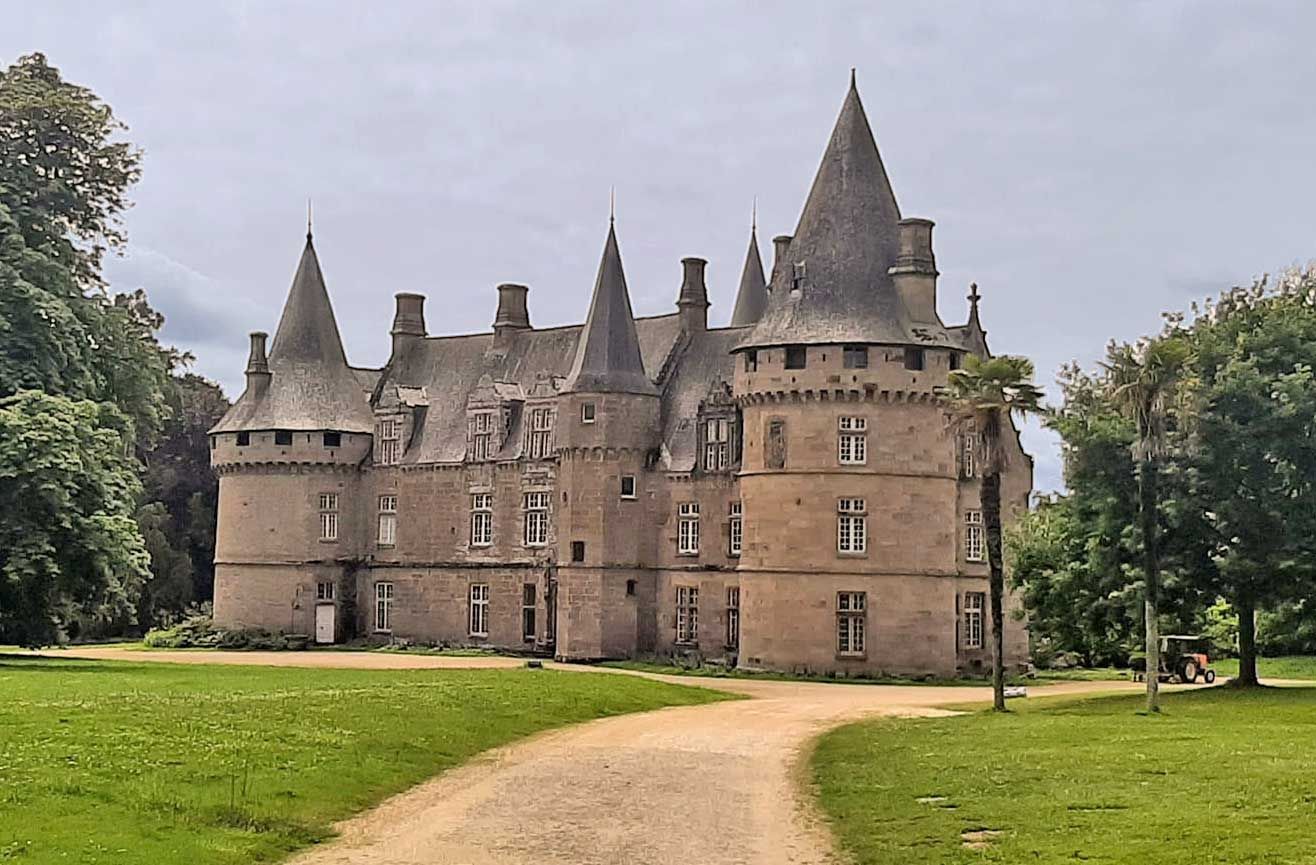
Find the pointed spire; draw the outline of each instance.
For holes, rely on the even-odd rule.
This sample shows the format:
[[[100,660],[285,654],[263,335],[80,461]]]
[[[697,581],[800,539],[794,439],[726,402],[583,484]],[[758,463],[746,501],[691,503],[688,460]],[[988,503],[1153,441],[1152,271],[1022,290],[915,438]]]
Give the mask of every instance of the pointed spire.
[[[900,211],[857,88],[853,69],[849,86],[789,248],[791,266],[775,272],[768,306],[746,346],[791,343],[906,341],[901,305],[887,271],[894,264],[898,249]]]
[[[751,234],[730,326],[739,327],[755,324],[762,315],[768,301],[767,286],[756,236],[756,211],[752,220]]]
[[[588,317],[581,331],[572,368],[564,388],[564,392],[615,392],[656,395],[657,390],[645,371],[615,231],[614,219],[610,217],[609,229],[597,276]]]
[[[304,362],[322,361],[346,365],[345,353],[313,243],[309,234],[274,337],[270,353],[271,362],[277,359]]]

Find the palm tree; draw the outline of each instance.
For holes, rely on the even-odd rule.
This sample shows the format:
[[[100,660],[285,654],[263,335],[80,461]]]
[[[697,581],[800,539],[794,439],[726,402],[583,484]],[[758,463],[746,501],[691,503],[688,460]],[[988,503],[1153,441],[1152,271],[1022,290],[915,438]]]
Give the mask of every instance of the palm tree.
[[[1110,345],[1107,361],[1103,363],[1109,395],[1118,409],[1136,425],[1136,435],[1132,449],[1137,468],[1139,496],[1139,516],[1143,538],[1144,600],[1146,656],[1147,713],[1159,712],[1158,674],[1160,646],[1157,620],[1160,588],[1160,567],[1158,546],[1159,468],[1167,447],[1166,424],[1169,405],[1189,355],[1188,342],[1168,335],[1158,339],[1144,340],[1136,345]]]
[[[1008,453],[1003,446],[1003,437],[1012,414],[1024,415],[1041,412],[1041,392],[1032,382],[1035,367],[1027,358],[1007,356],[984,359],[971,355],[966,357],[964,368],[949,373],[948,386],[941,392],[947,400],[953,425],[964,435],[970,435],[980,469],[980,495],[990,574],[990,610],[991,614],[994,706],[996,711],[1004,711],[1003,599],[1004,589],[1001,514],[1001,473],[1008,461]]]

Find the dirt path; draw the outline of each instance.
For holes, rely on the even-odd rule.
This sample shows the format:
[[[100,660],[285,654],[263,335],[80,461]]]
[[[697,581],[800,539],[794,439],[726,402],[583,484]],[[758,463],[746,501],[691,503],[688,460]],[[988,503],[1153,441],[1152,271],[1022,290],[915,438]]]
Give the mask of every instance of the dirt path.
[[[663,680],[736,692],[752,699],[609,718],[537,736],[488,753],[340,824],[341,838],[292,859],[293,865],[477,865],[562,865],[763,863],[800,865],[833,862],[828,832],[811,813],[801,757],[816,734],[847,721],[871,715],[936,715],[945,705],[990,698],[988,689],[970,687],[872,686],[655,676]],[[139,652],[101,648],[60,654],[103,659],[197,663],[266,663],[372,668],[516,666],[512,659],[352,653],[243,653]],[[1081,693],[1137,688],[1132,683],[1078,682],[1034,688],[1033,693]]]

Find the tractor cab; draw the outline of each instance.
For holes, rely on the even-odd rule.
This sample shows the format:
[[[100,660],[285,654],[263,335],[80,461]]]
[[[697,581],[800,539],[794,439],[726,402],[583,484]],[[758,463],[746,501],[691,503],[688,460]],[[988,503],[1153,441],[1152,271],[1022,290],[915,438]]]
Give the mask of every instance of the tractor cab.
[[[1198,635],[1167,635],[1160,638],[1160,651],[1159,678],[1163,681],[1172,682],[1193,683],[1200,679],[1209,684],[1214,683],[1216,676],[1215,672],[1211,667],[1209,654],[1212,649],[1209,638]]]

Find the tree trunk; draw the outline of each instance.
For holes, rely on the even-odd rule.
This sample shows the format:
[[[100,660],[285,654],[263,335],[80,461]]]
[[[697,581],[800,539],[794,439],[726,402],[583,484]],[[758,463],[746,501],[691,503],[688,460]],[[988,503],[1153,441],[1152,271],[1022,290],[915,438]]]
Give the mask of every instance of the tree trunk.
[[[1235,685],[1253,687],[1260,685],[1257,673],[1256,633],[1255,618],[1255,603],[1251,597],[1240,595],[1235,604],[1239,619],[1239,673]]]
[[[1004,690],[1003,601],[1002,534],[1000,508],[1000,476],[998,470],[983,473],[981,484],[981,503],[986,539],[990,576],[989,580],[992,635],[992,678],[994,711],[1006,712]]]
[[[1146,709],[1149,714],[1159,712],[1159,657],[1160,653],[1157,615],[1158,611],[1160,587],[1158,552],[1157,466],[1152,458],[1142,460],[1138,477],[1140,504],[1140,517],[1143,536],[1144,556],[1145,599],[1144,608],[1146,635]]]

